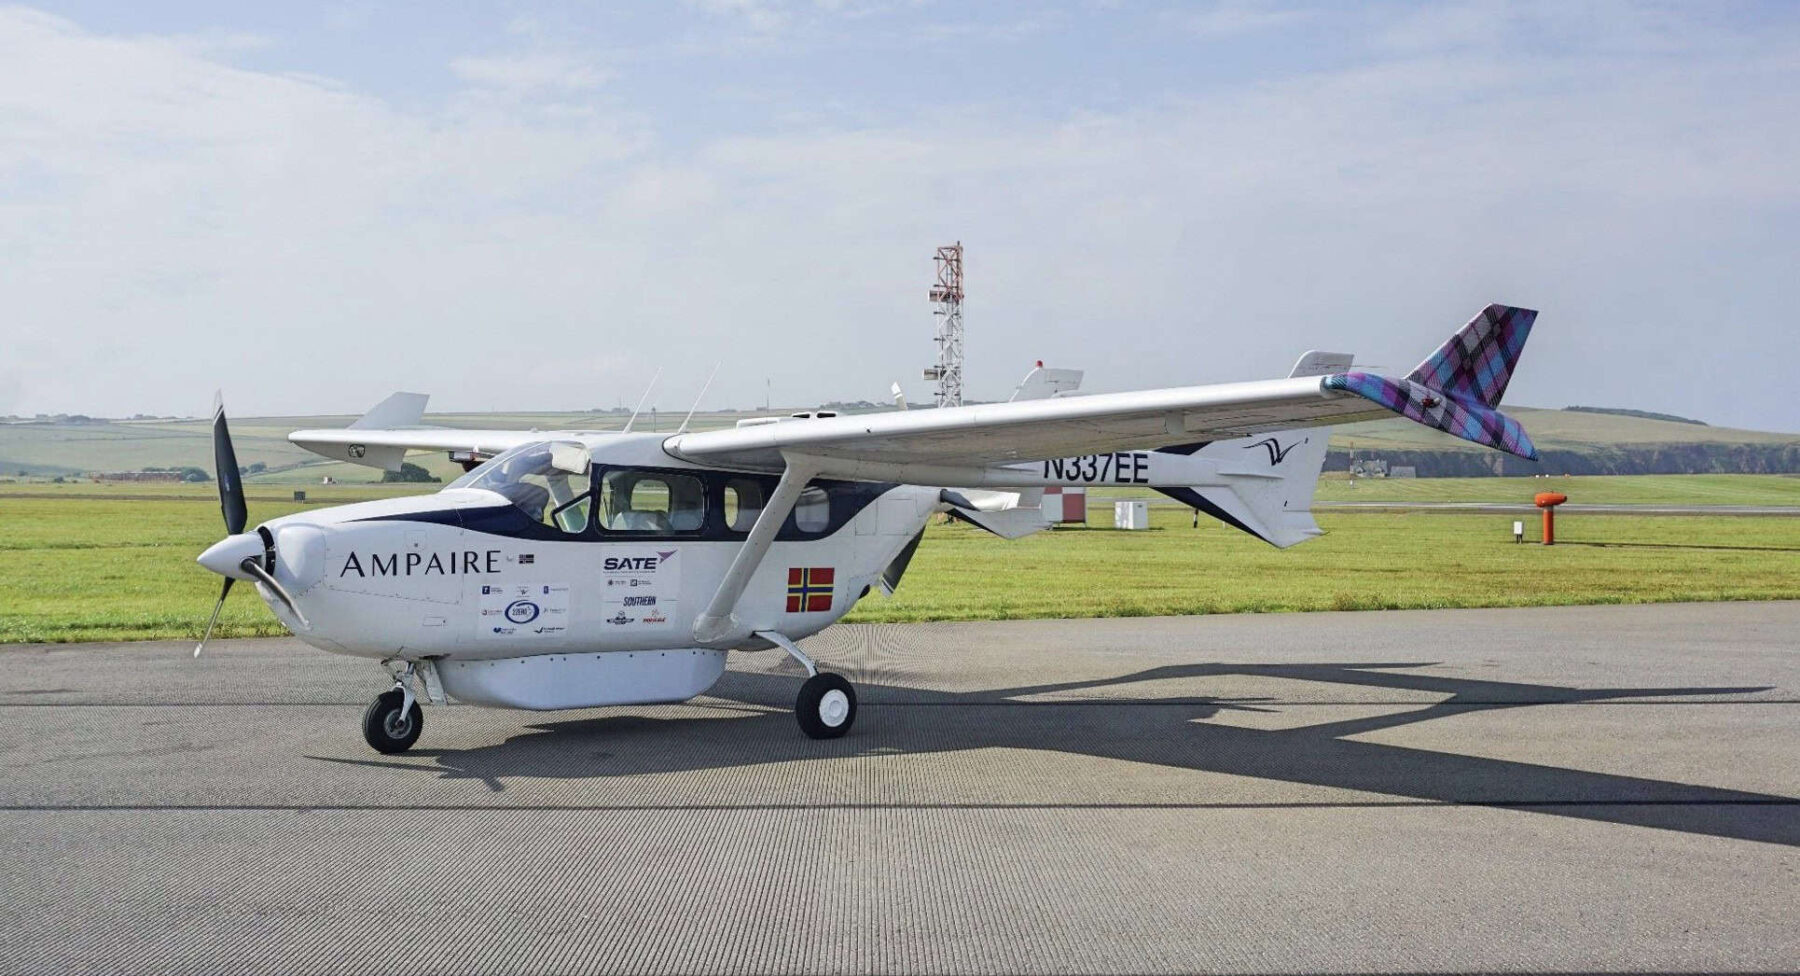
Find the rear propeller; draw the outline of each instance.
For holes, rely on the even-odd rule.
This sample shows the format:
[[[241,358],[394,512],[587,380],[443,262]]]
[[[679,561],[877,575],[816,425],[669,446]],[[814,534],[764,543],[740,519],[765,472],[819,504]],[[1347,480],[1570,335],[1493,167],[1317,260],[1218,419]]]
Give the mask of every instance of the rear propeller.
[[[208,558],[222,550],[234,556],[253,547],[260,553],[273,544],[260,537],[254,539],[244,538],[244,528],[247,523],[247,503],[220,393],[216,393],[212,430],[216,477],[227,538],[204,553],[199,561],[224,577],[221,591],[201,640],[193,651],[197,659],[214,630],[226,598],[237,579],[225,570],[234,565],[242,573],[267,587],[304,626],[310,626],[291,596],[272,574],[260,555],[245,555],[240,559],[229,559],[223,562]]]

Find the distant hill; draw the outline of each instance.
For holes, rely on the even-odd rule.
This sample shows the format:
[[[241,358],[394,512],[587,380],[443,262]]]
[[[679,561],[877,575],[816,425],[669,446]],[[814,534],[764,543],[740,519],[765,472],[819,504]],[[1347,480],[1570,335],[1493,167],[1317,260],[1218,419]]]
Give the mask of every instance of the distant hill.
[[[1704,426],[1708,426],[1702,421],[1668,414],[1630,409],[1586,406],[1569,406],[1562,409],[1569,411],[1608,414]]]
[[[1553,474],[1800,473],[1800,435],[1720,428],[1680,418],[1665,419],[1644,411],[1587,408],[1559,410],[1509,407],[1507,411],[1525,425],[1544,457],[1536,464],[1476,446],[1399,418],[1335,428],[1326,470],[1347,471],[1351,454],[1412,466],[1424,477]],[[0,423],[0,479],[90,476],[94,473],[136,471],[151,466],[212,468],[209,419],[199,418],[116,421],[66,418],[62,421]],[[315,483],[327,475],[340,482],[377,482],[383,473],[376,469],[327,461],[286,442],[286,433],[299,428],[344,426],[356,418],[348,416],[233,418],[232,429],[240,465],[263,464],[266,470],[248,477],[253,483]],[[452,427],[549,429],[568,428],[617,429],[623,417],[570,413],[428,414],[426,424]],[[442,479],[462,473],[442,454],[420,453],[408,458]],[[724,427],[761,412],[719,412],[695,416],[695,429]],[[673,431],[684,412],[645,413],[636,429]]]
[[[1399,418],[1335,428],[1326,470],[1347,470],[1352,452],[1360,458],[1380,458],[1392,465],[1412,465],[1423,477],[1554,474],[1800,473],[1800,435],[1715,427],[1681,418],[1664,419],[1645,411],[1506,407],[1506,412],[1522,423],[1540,450],[1540,462],[1531,462],[1482,448]]]

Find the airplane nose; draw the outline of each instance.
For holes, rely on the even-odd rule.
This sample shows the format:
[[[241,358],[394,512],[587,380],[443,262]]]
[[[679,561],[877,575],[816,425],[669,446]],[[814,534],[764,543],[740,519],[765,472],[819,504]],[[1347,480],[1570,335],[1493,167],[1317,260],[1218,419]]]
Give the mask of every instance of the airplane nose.
[[[250,580],[255,578],[240,567],[245,558],[260,558],[264,552],[264,545],[260,534],[251,532],[231,535],[210,547],[197,558],[197,562],[207,569],[220,575],[240,580]]]

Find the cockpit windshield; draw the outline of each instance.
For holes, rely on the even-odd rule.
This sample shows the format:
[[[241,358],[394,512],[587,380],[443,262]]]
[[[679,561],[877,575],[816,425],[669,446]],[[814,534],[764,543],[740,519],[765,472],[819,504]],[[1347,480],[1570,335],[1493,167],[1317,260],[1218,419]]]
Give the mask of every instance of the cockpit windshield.
[[[582,533],[589,523],[591,487],[588,456],[585,448],[574,442],[536,442],[520,446],[497,456],[449,484],[445,489],[476,488],[492,491],[505,497],[534,521],[550,525],[568,533]]]

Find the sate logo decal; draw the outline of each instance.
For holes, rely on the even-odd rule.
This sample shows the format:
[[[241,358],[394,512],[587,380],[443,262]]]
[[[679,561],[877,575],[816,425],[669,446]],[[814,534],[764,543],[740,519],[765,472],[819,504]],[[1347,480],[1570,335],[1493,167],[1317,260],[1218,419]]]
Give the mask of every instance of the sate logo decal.
[[[788,572],[786,612],[822,612],[831,610],[835,581],[835,569],[830,567],[818,568],[804,568],[792,567]]]
[[[603,561],[603,570],[609,573],[652,572],[678,554],[679,549],[669,551],[657,551],[654,555],[636,556],[608,556]]]
[[[366,454],[366,446],[362,444],[352,444],[348,446],[348,456],[351,458],[364,458]]]
[[[1283,448],[1275,437],[1270,437],[1245,446],[1246,450],[1262,447],[1267,449],[1271,466],[1277,465],[1283,461],[1288,454],[1297,444],[1291,444]]]

